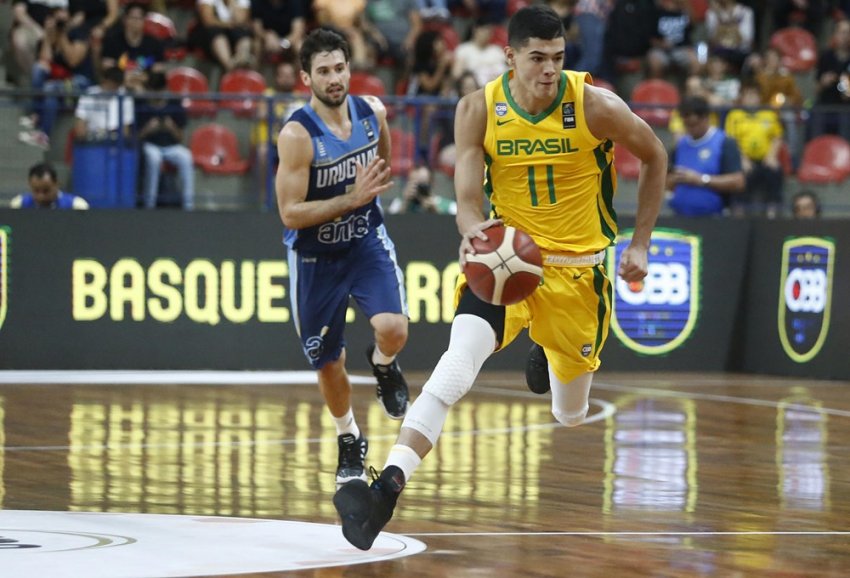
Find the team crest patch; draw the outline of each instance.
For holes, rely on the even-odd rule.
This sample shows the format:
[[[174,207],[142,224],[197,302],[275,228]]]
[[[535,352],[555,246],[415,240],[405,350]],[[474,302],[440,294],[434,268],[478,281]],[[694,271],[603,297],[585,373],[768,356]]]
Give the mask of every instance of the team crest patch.
[[[628,283],[620,278],[616,278],[611,326],[615,334],[626,347],[641,354],[652,355],[666,354],[678,348],[690,337],[696,325],[700,309],[701,265],[701,238],[682,231],[661,229],[653,233],[649,253],[648,275],[642,282]],[[628,245],[633,231],[629,230],[618,236],[616,246],[608,251],[606,267],[609,271],[617,271],[622,252]]]
[[[565,129],[576,128],[576,122],[575,107],[574,102],[567,102],[562,104],[562,114],[563,128]]]
[[[592,350],[592,344],[588,343],[589,344],[584,344],[581,349],[581,353],[582,357],[587,357],[591,354]]]
[[[782,347],[789,358],[798,363],[807,362],[817,355],[825,342],[829,328],[834,267],[835,245],[833,240],[813,237],[787,239],[783,244],[779,294],[778,328]]]
[[[9,244],[10,232],[8,228],[0,227],[0,327],[1,329],[7,312],[8,294],[8,275],[9,253]]]
[[[502,117],[506,115],[508,111],[508,107],[507,103],[503,102],[496,102],[495,105],[495,114],[500,117]]]
[[[370,141],[375,139],[375,133],[371,123],[367,120],[363,119],[361,122],[367,137]]]

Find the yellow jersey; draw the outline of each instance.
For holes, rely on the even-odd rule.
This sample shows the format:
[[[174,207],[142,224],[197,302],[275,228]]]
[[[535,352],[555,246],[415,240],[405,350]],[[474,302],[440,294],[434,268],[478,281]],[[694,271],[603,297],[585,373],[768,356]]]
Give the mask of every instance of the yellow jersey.
[[[742,153],[752,161],[762,161],[768,154],[774,140],[782,138],[783,130],[778,114],[772,110],[766,110],[750,111],[742,109],[732,109],[727,115],[725,125],[725,131],[727,135],[736,140]]]
[[[485,86],[487,121],[484,145],[486,166],[484,187],[496,215],[506,223],[530,234],[544,251],[580,254],[594,253],[606,248],[614,241],[617,233],[616,214],[612,206],[617,181],[613,163],[613,142],[593,137],[586,125],[584,113],[584,85],[593,81],[586,72],[561,71],[558,96],[545,111],[533,116],[520,108],[510,94],[509,81],[513,73],[509,71]]]

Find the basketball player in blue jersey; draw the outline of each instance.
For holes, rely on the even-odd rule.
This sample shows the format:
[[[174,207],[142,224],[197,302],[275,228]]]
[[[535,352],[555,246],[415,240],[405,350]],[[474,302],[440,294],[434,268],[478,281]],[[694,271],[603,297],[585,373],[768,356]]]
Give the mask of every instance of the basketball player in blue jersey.
[[[543,354],[532,389],[551,389],[551,415],[568,428],[580,425],[587,416],[592,379],[601,362],[600,354],[608,335],[613,287],[603,260],[607,249],[616,240],[614,141],[641,159],[636,220],[630,243],[621,253],[617,274],[627,282],[638,282],[647,275],[650,238],[663,198],[668,154],[649,126],[612,92],[593,86],[589,73],[562,69],[565,47],[563,23],[555,10],[543,4],[533,4],[515,11],[508,25],[508,44],[503,51],[511,70],[459,100],[455,119],[457,224],[460,235],[459,260],[463,266],[476,238],[486,239],[487,229],[499,222],[522,229],[534,238],[543,255],[543,281],[534,293],[518,304],[499,306],[483,302],[467,290],[465,277],[459,278],[455,295],[456,312],[447,348],[405,418],[380,474],[370,485],[358,480],[344,486],[333,497],[346,540],[366,551],[391,518],[399,496],[422,461],[438,442],[450,408],[470,391],[485,360],[509,344],[524,328]],[[489,219],[481,211],[484,194],[493,209]]]
[[[407,306],[402,273],[397,263],[394,246],[386,231],[378,197],[391,186],[389,162],[391,146],[384,105],[376,98],[348,95],[350,48],[341,34],[321,28],[308,35],[300,51],[302,82],[311,89],[311,102],[291,115],[278,136],[279,167],[275,181],[279,212],[285,228],[284,242],[288,248],[291,305],[295,324],[305,355],[317,371],[319,387],[338,431],[339,458],[336,479],[338,486],[356,479],[366,480],[364,464],[368,444],[355,420],[351,406],[351,386],[345,367],[346,354],[344,329],[349,298],[353,298],[374,329],[375,341],[366,352],[377,381],[377,396],[389,418],[403,419],[409,404],[408,387],[395,358],[408,338]]]

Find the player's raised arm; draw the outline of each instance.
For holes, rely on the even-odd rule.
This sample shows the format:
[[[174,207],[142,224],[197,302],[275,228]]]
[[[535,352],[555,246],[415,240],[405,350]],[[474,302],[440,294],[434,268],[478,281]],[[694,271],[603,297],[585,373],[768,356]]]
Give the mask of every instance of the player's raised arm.
[[[461,265],[465,264],[465,255],[472,250],[470,240],[475,236],[486,240],[486,235],[481,231],[497,221],[485,219],[482,209],[483,203],[483,187],[485,163],[484,141],[487,123],[485,94],[481,89],[464,97],[458,102],[455,119],[456,159],[454,181],[457,205],[456,221],[459,232],[463,237],[459,251]]]
[[[275,184],[279,211],[283,224],[290,229],[301,229],[330,221],[368,203],[376,196],[387,190],[392,184],[389,180],[390,171],[387,162],[378,155],[365,167],[358,165],[356,181],[352,190],[345,194],[322,200],[306,201],[309,183],[310,166],[313,155],[312,143],[309,134],[303,126],[296,122],[290,122],[285,125],[278,138],[278,151],[280,160]]]

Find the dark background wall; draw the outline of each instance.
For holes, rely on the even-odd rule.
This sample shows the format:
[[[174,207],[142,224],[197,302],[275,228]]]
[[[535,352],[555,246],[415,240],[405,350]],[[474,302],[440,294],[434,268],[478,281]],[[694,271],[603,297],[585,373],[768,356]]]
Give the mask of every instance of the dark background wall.
[[[288,274],[278,217],[273,214],[92,211],[88,212],[1,211],[0,218],[7,247],[0,264],[5,264],[5,309],[0,304],[0,369],[110,368],[207,369],[308,369],[289,317]],[[659,370],[740,371],[850,379],[850,365],[844,352],[850,339],[850,284],[844,255],[850,255],[850,237],[843,222],[709,220],[663,220],[659,222],[655,277],[649,286],[655,296],[647,310],[632,310],[629,322],[635,339],[612,332],[603,355],[604,368],[614,370]],[[408,215],[389,217],[388,224],[406,278],[411,317],[411,338],[401,360],[405,369],[432,369],[447,343],[451,318],[458,238],[452,217]],[[788,239],[809,236],[825,238],[833,245],[830,269],[808,274],[818,279],[832,279],[825,312],[809,312],[799,320],[809,332],[827,330],[818,351],[804,362],[793,360],[782,345],[780,319],[783,246]],[[365,369],[364,351],[372,336],[367,322],[356,310],[347,333],[352,368]],[[529,341],[523,338],[488,362],[488,368],[522,369]],[[687,288],[687,299],[669,288]],[[627,314],[621,298],[617,315]],[[628,235],[628,220],[620,228]],[[639,290],[622,286],[617,291]]]

